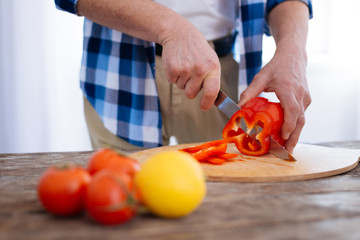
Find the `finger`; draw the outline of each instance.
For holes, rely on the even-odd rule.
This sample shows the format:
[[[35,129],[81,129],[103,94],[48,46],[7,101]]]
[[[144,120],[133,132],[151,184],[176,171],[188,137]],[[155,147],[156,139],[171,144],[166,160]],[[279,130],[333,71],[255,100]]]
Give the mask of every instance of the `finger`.
[[[301,110],[294,96],[289,96],[287,97],[279,97],[280,102],[283,106],[284,112],[284,120],[282,128],[282,139],[287,140],[296,127],[299,116],[300,110]]]
[[[301,133],[306,121],[305,116],[305,110],[307,109],[311,102],[311,98],[309,92],[308,92],[304,95],[303,102],[303,107],[298,117],[296,126],[294,130],[290,135],[288,139],[285,144],[285,148],[291,153],[292,153],[295,147],[299,140],[300,136]]]
[[[306,110],[311,103],[312,101],[309,91],[307,91],[304,96],[303,101],[304,111]]]
[[[196,97],[201,90],[202,86],[202,78],[196,77],[197,76],[192,76],[187,82],[185,85],[184,90],[185,94],[187,98],[192,99]]]
[[[266,87],[268,81],[268,77],[264,70],[263,72],[260,71],[253,79],[249,86],[240,94],[240,100],[238,105],[241,107],[248,101],[253,98],[257,97],[261,92],[263,92]]]
[[[182,64],[181,68],[177,70],[179,75],[177,80],[176,83],[177,87],[180,89],[184,89],[187,82],[191,77],[191,68],[190,64],[186,61],[183,61]]]
[[[180,70],[176,68],[173,68],[164,66],[164,69],[166,77],[169,83],[177,83],[177,81],[179,78],[180,74]]]
[[[220,89],[220,74],[216,75],[213,75],[206,78],[203,82],[203,93],[200,102],[200,108],[204,110],[206,110],[210,109],[213,105]]]
[[[180,76],[185,75],[187,74],[188,70],[183,66],[179,64],[178,59],[174,58],[171,58],[165,56],[165,54],[162,58],[162,62],[165,73],[165,75],[169,83],[177,83],[178,80]]]
[[[188,75],[183,75],[179,76],[179,77],[176,82],[177,87],[180,89],[185,89],[185,85],[186,85],[190,78]]]
[[[291,153],[293,152],[293,150],[298,142],[302,130],[305,124],[305,116],[302,112],[302,114],[299,114],[299,117],[297,121],[296,127],[289,137],[285,144],[285,148]]]

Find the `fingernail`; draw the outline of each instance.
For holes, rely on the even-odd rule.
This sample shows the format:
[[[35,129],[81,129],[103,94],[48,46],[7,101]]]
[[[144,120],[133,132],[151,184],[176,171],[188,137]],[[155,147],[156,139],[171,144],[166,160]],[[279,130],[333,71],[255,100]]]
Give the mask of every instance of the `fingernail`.
[[[283,133],[283,136],[282,136],[284,140],[287,140],[289,138],[290,134],[286,132],[287,133]]]

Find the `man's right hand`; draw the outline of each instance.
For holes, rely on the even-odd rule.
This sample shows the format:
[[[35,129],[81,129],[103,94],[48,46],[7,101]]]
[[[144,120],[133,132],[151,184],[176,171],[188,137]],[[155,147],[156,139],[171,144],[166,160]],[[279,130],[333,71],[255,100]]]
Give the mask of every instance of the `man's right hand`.
[[[163,51],[162,58],[164,66],[169,82],[176,84],[179,88],[184,89],[186,96],[191,99],[197,96],[202,88],[203,92],[200,103],[200,107],[205,110],[210,108],[214,102],[220,87],[220,64],[217,55],[199,31],[187,20],[170,9],[164,6],[151,1],[135,0],[79,0],[77,6],[78,14],[83,16],[99,24],[147,41],[157,42],[163,46]]]
[[[169,82],[176,84],[179,89],[184,89],[187,98],[192,99],[196,97],[200,92],[201,88],[203,90],[200,103],[200,108],[204,110],[210,109],[214,103],[220,88],[220,64],[217,55],[203,36],[196,28],[189,23],[184,22],[184,26],[180,27],[176,31],[172,31],[162,43],[163,48],[162,59],[165,71]]]

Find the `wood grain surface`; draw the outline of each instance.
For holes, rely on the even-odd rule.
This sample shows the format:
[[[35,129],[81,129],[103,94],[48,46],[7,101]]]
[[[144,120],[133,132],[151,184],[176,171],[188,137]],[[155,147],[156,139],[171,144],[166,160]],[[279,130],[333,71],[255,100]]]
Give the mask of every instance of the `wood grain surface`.
[[[307,239],[358,240],[360,235],[360,167],[356,167],[351,171],[333,176],[309,180],[285,182],[242,183],[236,182],[207,182],[207,195],[200,207],[194,212],[185,218],[169,220],[156,217],[150,214],[138,214],[136,218],[126,224],[108,227],[97,224],[86,214],[71,218],[58,218],[46,213],[36,197],[36,185],[41,173],[49,166],[66,163],[73,163],[85,166],[91,152],[68,152],[64,153],[44,153],[0,154],[0,240],[33,240],[67,239],[90,240],[94,239],[159,240],[189,240],[250,239],[279,240],[294,239],[298,240]],[[360,149],[360,141],[355,142],[337,142],[328,144],[333,147],[346,147]]]
[[[277,182],[303,180],[325,177],[343,173],[356,167],[360,159],[360,150],[354,150],[328,147],[305,144],[298,144],[294,151],[294,156],[299,161],[286,161],[269,154],[263,156],[257,157],[241,155],[228,161],[221,165],[214,165],[206,163],[201,163],[208,181],[235,182]],[[162,151],[179,149],[199,145],[197,144],[183,144],[179,145],[155,148],[137,152],[130,155],[132,157],[142,162],[154,154]],[[234,153],[239,153],[234,144],[228,144],[227,152]]]

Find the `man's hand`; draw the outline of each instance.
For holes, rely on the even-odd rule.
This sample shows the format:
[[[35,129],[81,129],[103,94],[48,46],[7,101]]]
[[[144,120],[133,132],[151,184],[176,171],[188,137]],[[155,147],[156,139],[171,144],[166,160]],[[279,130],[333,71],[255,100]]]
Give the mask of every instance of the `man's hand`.
[[[305,111],[311,102],[311,100],[306,79],[306,61],[300,58],[286,50],[282,51],[278,49],[273,58],[254,78],[252,82],[246,90],[241,95],[240,105],[242,105],[248,100],[258,95],[262,92],[275,92],[284,110],[284,123],[282,129],[282,137],[287,140],[285,146],[288,151],[292,152],[300,136],[301,131],[305,123]]]
[[[239,105],[241,106],[246,103],[249,99],[254,98],[262,92],[275,92],[284,110],[284,123],[282,129],[282,136],[286,141],[285,146],[288,151],[292,152],[299,139],[302,130],[305,123],[305,111],[311,102],[311,98],[309,92],[306,77],[306,66],[307,62],[306,47],[308,12],[308,8],[305,4],[295,1],[288,1],[280,4],[271,11],[269,17],[269,26],[276,42],[277,48],[273,58],[254,78],[252,82],[246,90],[241,93]]]
[[[162,60],[167,76],[169,82],[176,84],[179,89],[184,89],[186,96],[190,99],[194,99],[199,93],[203,89],[200,106],[203,110],[207,110],[212,107],[219,91],[220,87],[220,64],[217,56],[215,52],[197,29],[187,23],[184,23],[184,27],[179,27],[177,31],[172,32],[162,43],[163,49],[162,56]]]
[[[200,107],[205,110],[209,109],[213,105],[220,87],[220,64],[217,55],[199,31],[191,23],[181,16],[170,9],[153,1],[135,0],[79,0],[77,5],[78,13],[97,23],[144,40],[156,42],[163,46],[163,50],[162,59],[169,82],[176,84],[180,89],[184,89],[186,96],[191,99],[197,96],[202,88],[203,90],[202,97],[200,103]]]

